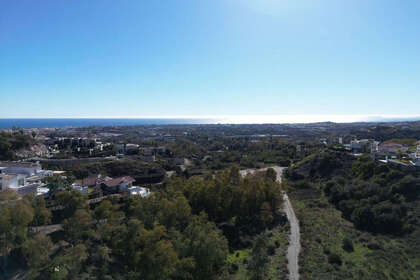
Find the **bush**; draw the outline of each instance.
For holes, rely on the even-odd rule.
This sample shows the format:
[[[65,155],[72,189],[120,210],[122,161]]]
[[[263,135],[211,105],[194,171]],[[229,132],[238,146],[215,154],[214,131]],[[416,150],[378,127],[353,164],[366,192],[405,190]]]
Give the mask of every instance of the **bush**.
[[[276,250],[275,244],[269,244],[267,250],[268,254],[271,256],[275,254],[275,248]]]
[[[342,246],[345,251],[348,252],[352,252],[354,251],[354,247],[351,239],[346,237],[343,240],[343,246]]]
[[[376,241],[372,241],[368,243],[367,246],[369,249],[373,250],[377,250],[382,249],[382,248],[381,244]]]
[[[328,260],[330,264],[335,264],[340,266],[342,265],[342,261],[340,255],[339,255],[335,253],[332,253],[328,256]]]

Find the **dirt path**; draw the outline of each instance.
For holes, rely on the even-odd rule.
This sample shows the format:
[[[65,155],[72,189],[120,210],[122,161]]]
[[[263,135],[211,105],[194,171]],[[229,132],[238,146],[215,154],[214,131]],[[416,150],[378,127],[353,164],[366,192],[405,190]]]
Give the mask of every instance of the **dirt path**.
[[[300,240],[300,235],[299,222],[295,214],[292,206],[287,194],[283,192],[284,206],[284,210],[286,214],[289,221],[290,227],[289,246],[287,251],[287,255],[289,275],[289,280],[299,280],[299,271],[298,260],[301,247]]]
[[[289,280],[299,280],[299,271],[298,260],[301,247],[300,240],[300,233],[299,222],[295,214],[294,210],[287,194],[284,192],[283,194],[284,206],[283,210],[286,214],[290,225],[289,246],[287,251],[287,255],[289,276]],[[278,166],[274,166],[270,168],[272,168],[276,171],[277,175],[277,182],[281,182],[282,175],[284,168]],[[241,176],[254,173],[257,169],[248,169],[240,171]],[[263,171],[267,170],[267,168],[259,169],[258,171]]]

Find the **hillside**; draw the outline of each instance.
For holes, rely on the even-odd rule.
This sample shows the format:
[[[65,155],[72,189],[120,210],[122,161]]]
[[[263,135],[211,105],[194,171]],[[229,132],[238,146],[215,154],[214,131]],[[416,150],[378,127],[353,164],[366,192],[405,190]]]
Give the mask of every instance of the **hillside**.
[[[301,222],[303,251],[300,257],[302,278],[307,279],[322,279],[328,275],[341,279],[417,279],[420,275],[420,259],[418,253],[420,246],[420,205],[419,194],[420,179],[419,172],[414,170],[410,171],[375,163],[366,157],[356,158],[340,152],[325,150],[324,152],[310,156],[289,169],[286,174],[288,185],[292,190],[291,195],[298,217]]]
[[[36,141],[34,140],[32,136],[25,134],[22,131],[12,132],[13,133],[5,132],[0,132],[0,160],[14,160],[20,158],[20,157],[35,156],[37,152],[41,151],[45,151],[45,146],[41,145],[37,145]]]

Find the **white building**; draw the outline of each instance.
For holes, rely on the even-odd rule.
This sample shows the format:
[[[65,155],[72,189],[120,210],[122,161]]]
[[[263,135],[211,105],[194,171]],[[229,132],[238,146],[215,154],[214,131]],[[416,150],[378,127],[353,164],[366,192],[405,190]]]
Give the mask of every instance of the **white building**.
[[[127,189],[129,193],[131,196],[140,195],[142,197],[147,197],[151,195],[150,190],[147,188],[137,186],[133,186]]]
[[[48,170],[42,170],[41,165],[37,162],[38,163],[26,162],[0,162],[1,190],[12,189],[16,191],[19,195],[45,193],[45,185],[40,180],[46,176],[52,176],[54,171]]]
[[[377,141],[372,140],[368,139],[363,139],[359,140],[352,140],[349,147],[352,152],[355,153],[372,152],[370,153],[377,152],[379,148],[379,142]]]
[[[12,189],[17,189],[19,186],[18,176],[15,174],[0,174],[0,189],[3,190],[11,188]]]

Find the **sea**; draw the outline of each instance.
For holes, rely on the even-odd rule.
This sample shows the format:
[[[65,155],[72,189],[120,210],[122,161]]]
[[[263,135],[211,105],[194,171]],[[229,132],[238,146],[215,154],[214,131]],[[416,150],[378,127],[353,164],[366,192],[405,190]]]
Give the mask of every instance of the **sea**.
[[[221,116],[199,117],[149,118],[0,118],[0,129],[10,129],[14,127],[21,128],[47,128],[70,127],[103,126],[124,126],[147,125],[170,125],[193,124],[259,124],[302,123],[333,122],[340,123],[363,122],[385,122],[420,121],[420,116],[382,115],[384,116],[364,115],[245,115],[243,116]]]
[[[186,124],[204,124],[217,123],[217,120],[211,119],[200,119],[196,118],[192,119],[180,118],[164,118],[160,119],[144,118],[135,119],[135,118],[126,119],[120,118],[116,119],[108,118],[110,119],[102,118],[63,118],[47,118],[41,119],[33,118],[24,118],[14,119],[0,119],[0,129],[10,129],[14,127],[19,128],[46,128],[69,127],[103,126],[123,126],[146,125],[163,125]]]

